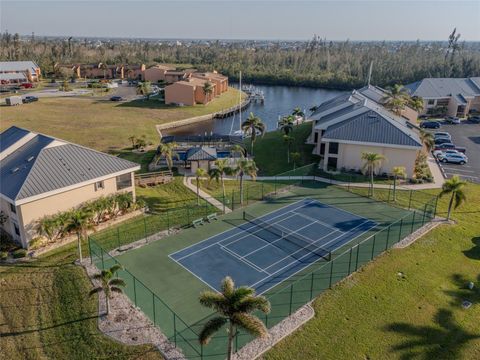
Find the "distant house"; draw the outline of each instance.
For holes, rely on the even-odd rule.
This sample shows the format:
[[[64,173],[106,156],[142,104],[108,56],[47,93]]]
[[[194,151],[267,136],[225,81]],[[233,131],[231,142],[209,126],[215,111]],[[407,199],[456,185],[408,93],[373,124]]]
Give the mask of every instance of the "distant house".
[[[30,240],[36,236],[35,226],[40,218],[77,207],[87,201],[115,193],[130,192],[135,199],[134,172],[140,168],[138,164],[59,139],[12,126],[0,134],[0,160],[2,164],[0,171],[0,210],[6,219],[1,228],[8,233],[26,249]]]
[[[212,93],[210,94],[205,93],[204,88],[205,84],[209,81],[196,78],[190,78],[184,81],[179,81],[165,87],[165,104],[181,104],[191,106],[198,104],[206,104],[212,100],[214,96],[216,86],[214,83],[210,83],[212,87]]]
[[[170,66],[158,64],[146,69],[144,72],[144,80],[147,81],[154,83],[161,82],[159,81],[165,82],[166,80],[165,74],[169,71],[175,70],[175,68]]]
[[[23,74],[27,78],[29,82],[39,82],[41,75],[41,70],[39,66],[33,61],[4,61],[0,63],[0,74]]]
[[[143,64],[131,64],[129,65],[124,65],[123,67],[123,71],[124,77],[122,77],[122,79],[126,77],[127,79],[132,80],[144,80],[145,65]]]
[[[215,84],[215,96],[219,96],[220,95],[228,90],[228,77],[227,77],[216,72],[196,72],[192,74],[192,77],[204,80],[206,80],[214,84]]]
[[[444,115],[466,117],[471,110],[480,111],[480,77],[473,77],[469,78],[426,78],[420,81],[405,86],[412,96],[420,96],[424,101],[424,107],[423,114]]]
[[[312,121],[312,133],[307,142],[314,145],[313,153],[322,157],[319,166],[323,171],[361,170],[364,164],[361,158],[362,152],[373,152],[383,155],[386,159],[375,172],[380,174],[384,173],[391,174],[394,166],[405,166],[408,177],[412,177],[417,153],[423,146],[419,136],[418,128],[411,120],[396,115],[384,108],[382,104],[385,94],[380,87],[368,86],[347,94],[338,96],[321,104],[310,117]]]

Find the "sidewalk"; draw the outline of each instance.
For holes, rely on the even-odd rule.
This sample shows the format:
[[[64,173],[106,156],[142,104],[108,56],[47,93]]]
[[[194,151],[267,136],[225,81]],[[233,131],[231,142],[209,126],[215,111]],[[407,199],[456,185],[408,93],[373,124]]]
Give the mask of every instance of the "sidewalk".
[[[199,192],[199,196],[220,210],[225,213],[229,213],[233,210],[225,206],[219,201],[213,197],[209,194],[200,189]],[[190,177],[184,176],[183,180],[183,184],[192,191],[196,194],[197,190],[196,186],[192,184],[192,181],[193,177]]]

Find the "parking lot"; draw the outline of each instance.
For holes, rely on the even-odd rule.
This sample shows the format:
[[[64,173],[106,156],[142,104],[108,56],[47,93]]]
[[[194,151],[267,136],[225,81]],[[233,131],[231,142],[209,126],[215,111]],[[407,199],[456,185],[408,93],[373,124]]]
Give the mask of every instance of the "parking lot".
[[[453,142],[456,146],[465,147],[468,159],[468,163],[463,165],[450,163],[439,163],[442,170],[447,178],[450,178],[457,173],[462,179],[473,182],[480,183],[480,124],[475,124],[468,121],[462,121],[462,124],[455,125],[442,123],[442,127],[436,130],[430,130],[433,132],[440,131],[450,133]]]

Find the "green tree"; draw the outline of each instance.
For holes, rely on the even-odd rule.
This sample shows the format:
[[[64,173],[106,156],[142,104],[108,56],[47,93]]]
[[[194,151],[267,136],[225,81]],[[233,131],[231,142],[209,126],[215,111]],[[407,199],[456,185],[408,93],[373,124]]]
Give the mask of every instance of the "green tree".
[[[268,333],[266,327],[256,316],[252,314],[255,311],[261,311],[266,314],[270,312],[270,304],[265,297],[255,295],[255,290],[248,287],[243,287],[235,288],[234,282],[229,276],[222,280],[220,293],[210,291],[206,291],[200,294],[199,301],[201,305],[216,311],[217,315],[206,323],[200,333],[199,338],[200,343],[204,345],[208,344],[213,335],[226,325],[228,338],[227,343],[227,360],[231,360],[233,349],[233,341],[238,332],[238,329],[242,329],[251,335],[257,337],[267,337]]]
[[[205,103],[207,103],[210,101],[210,97],[213,91],[213,85],[209,81],[205,82],[205,83],[203,87],[203,91],[205,95],[206,100]]]
[[[292,115],[295,117],[299,117],[303,118],[305,117],[305,113],[298,107],[295,107],[293,110]],[[298,122],[297,123],[298,125]]]
[[[83,209],[79,209],[73,211],[70,215],[66,227],[66,232],[73,232],[77,234],[79,260],[81,263],[83,259],[82,256],[82,251],[81,244],[82,238],[86,237],[87,231],[93,228],[92,219],[92,215],[90,212],[82,210]]]
[[[251,140],[251,153],[253,156],[254,152],[254,143],[256,139],[257,135],[257,131],[262,136],[263,136],[266,130],[266,126],[265,125],[260,118],[256,116],[251,112],[248,118],[242,123],[241,127],[244,132],[246,135],[250,134]]]
[[[399,166],[393,168],[394,181],[393,186],[393,201],[396,202],[396,191],[397,179],[400,178],[404,178],[407,176],[405,167],[401,166]]]
[[[288,135],[284,135],[283,138],[284,143],[286,143],[287,147],[287,163],[290,163],[290,149],[291,145],[294,141],[295,140],[294,137]]]
[[[240,179],[240,202],[242,206],[243,204],[244,182],[244,176],[246,175],[250,176],[253,180],[255,180],[257,173],[257,169],[254,160],[242,159],[236,163],[236,167],[233,169],[234,173],[238,175]]]
[[[58,229],[59,225],[57,221],[54,216],[45,216],[38,221],[36,229],[37,234],[41,236],[45,236],[48,240],[48,241],[52,241],[56,239],[56,235],[58,234]]]
[[[458,208],[461,204],[467,200],[466,196],[462,188],[467,184],[460,179],[458,175],[454,175],[453,177],[445,181],[442,186],[442,190],[439,195],[441,197],[451,194],[451,196],[448,207],[447,220],[450,220],[452,206],[454,206],[454,209]]]
[[[200,178],[202,178],[208,175],[207,171],[205,169],[201,168],[197,168],[195,172],[196,181],[197,197],[197,205],[200,205],[200,197],[199,193],[200,185]]]
[[[136,91],[137,95],[140,95],[145,96],[149,101],[150,95],[152,92],[151,83],[147,81],[143,82],[139,82],[136,88]]]
[[[110,299],[112,298],[113,292],[121,293],[123,292],[122,287],[126,287],[126,284],[124,280],[117,277],[117,278],[114,277],[117,272],[123,268],[120,265],[116,264],[108,269],[102,270],[100,274],[93,275],[95,279],[100,281],[100,285],[89,292],[89,296],[103,291],[105,295],[106,305],[106,315],[108,316],[110,312]]]
[[[215,167],[210,169],[208,174],[209,174],[210,181],[211,180],[215,179],[217,183],[221,182],[223,198],[224,199],[226,198],[226,194],[224,180],[224,176],[226,175],[230,175],[233,173],[233,169],[229,166],[228,165],[228,160],[226,159],[219,159],[215,161]]]
[[[294,120],[292,115],[282,117],[279,123],[279,129],[284,132],[285,135],[289,135],[293,130],[293,124]]]
[[[230,148],[230,152],[231,156],[235,157],[238,154],[240,154],[240,157],[243,158],[245,157],[246,150],[241,145],[237,144],[235,144]]]
[[[408,93],[404,87],[401,84],[397,84],[391,87],[386,90],[387,93],[382,100],[383,100],[385,106],[390,110],[396,114],[400,116],[403,110],[407,104],[409,99]]]
[[[424,100],[419,96],[413,96],[408,99],[408,106],[414,110],[420,113],[424,108]]]
[[[173,157],[179,158],[178,154],[174,152],[177,145],[174,141],[170,143],[160,143],[157,152],[159,156],[164,156],[169,170],[172,170],[173,164]]]
[[[374,194],[374,178],[375,168],[381,164],[381,163],[385,158],[384,156],[380,154],[367,152],[363,152],[361,156],[361,158],[364,162],[363,170],[370,176],[370,187],[369,196],[373,196]]]

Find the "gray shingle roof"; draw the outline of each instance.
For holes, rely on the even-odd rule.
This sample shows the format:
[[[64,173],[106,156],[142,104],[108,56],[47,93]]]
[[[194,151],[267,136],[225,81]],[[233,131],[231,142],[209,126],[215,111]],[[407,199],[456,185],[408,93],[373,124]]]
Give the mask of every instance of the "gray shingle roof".
[[[195,160],[193,161],[202,160],[207,160],[212,161],[217,159],[217,153],[215,148],[207,147],[194,147],[196,148],[192,148],[187,151],[187,160],[190,161]]]
[[[419,96],[423,98],[444,98],[460,94],[463,96],[480,96],[480,89],[476,84],[476,78],[425,78],[425,79],[405,86],[410,92],[411,95]]]
[[[19,71],[19,72],[28,70],[35,73],[35,69],[39,67],[38,66],[35,62],[31,61],[4,61],[0,62],[0,72]]]
[[[9,147],[15,143],[29,133],[29,131],[24,129],[19,128],[15,126],[12,126],[0,134],[0,152],[2,152]]]
[[[26,75],[25,77],[24,73],[0,73],[0,80],[6,81],[15,80],[26,80]]]
[[[2,160],[2,166],[0,170],[0,193],[12,200],[16,201],[93,180],[116,173],[129,170],[133,171],[139,168],[138,164],[110,155],[70,143],[61,141],[38,133],[36,136]]]
[[[356,142],[373,143],[406,146],[422,147],[420,141],[415,133],[408,131],[399,123],[373,110],[352,117],[346,120],[331,126],[327,129],[323,136],[324,139],[352,141]]]

